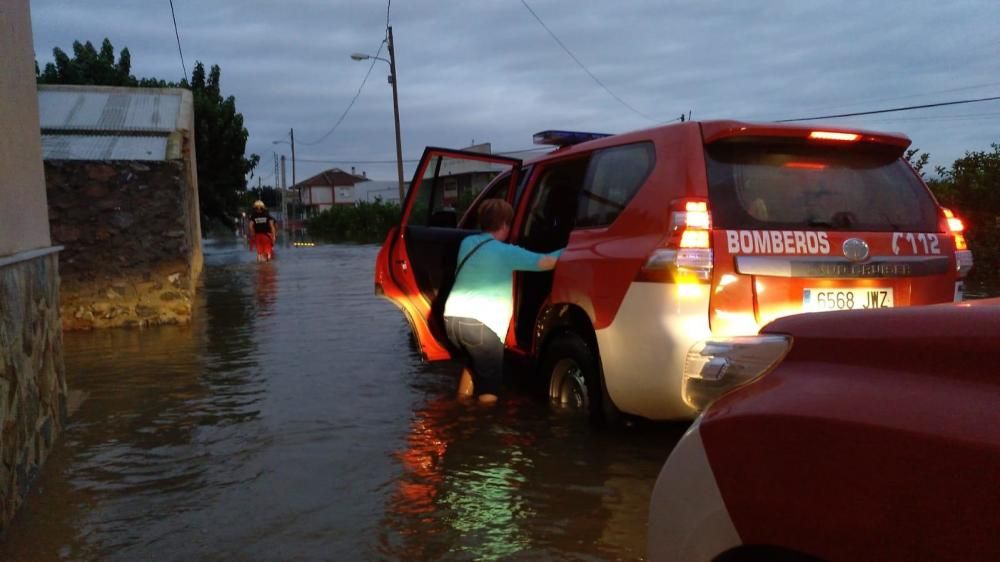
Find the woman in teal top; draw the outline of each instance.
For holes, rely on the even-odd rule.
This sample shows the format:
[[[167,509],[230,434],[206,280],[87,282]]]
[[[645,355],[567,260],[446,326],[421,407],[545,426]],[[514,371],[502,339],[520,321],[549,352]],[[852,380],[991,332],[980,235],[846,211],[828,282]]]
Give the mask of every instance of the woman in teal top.
[[[554,269],[561,250],[550,254],[540,254],[503,242],[508,236],[514,211],[506,201],[491,198],[479,206],[479,220],[483,233],[465,238],[459,248],[456,278],[445,305],[444,318],[448,336],[452,343],[463,351],[470,369],[475,392],[483,403],[494,403],[502,386],[502,364],[504,341],[513,310],[513,271],[545,271]],[[470,395],[472,391],[467,383],[468,370],[463,372],[463,381],[459,389],[460,395]]]

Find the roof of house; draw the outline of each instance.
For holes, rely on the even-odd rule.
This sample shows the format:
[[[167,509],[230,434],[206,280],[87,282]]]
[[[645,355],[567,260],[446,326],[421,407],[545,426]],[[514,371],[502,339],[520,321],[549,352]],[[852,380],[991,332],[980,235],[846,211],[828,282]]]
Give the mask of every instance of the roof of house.
[[[293,188],[327,186],[349,186],[361,182],[370,181],[367,177],[346,172],[338,168],[331,168],[297,183]]]
[[[178,136],[193,131],[193,109],[191,92],[181,89],[125,88],[120,87],[86,86],[40,85],[38,93],[43,159],[92,160],[168,160],[181,158]]]

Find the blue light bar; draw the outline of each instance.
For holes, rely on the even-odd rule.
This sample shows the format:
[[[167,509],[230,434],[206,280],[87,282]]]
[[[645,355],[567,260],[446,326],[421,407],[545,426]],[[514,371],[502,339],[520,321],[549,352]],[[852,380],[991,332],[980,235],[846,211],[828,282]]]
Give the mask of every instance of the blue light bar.
[[[561,147],[570,146],[584,142],[612,136],[610,134],[566,131],[548,130],[537,133],[533,135],[533,143],[539,145],[552,145]]]

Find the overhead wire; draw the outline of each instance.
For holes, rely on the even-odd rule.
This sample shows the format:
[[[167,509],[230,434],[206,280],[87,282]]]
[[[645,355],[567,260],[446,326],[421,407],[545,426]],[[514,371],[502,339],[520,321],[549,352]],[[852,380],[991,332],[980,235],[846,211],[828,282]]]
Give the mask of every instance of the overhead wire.
[[[876,98],[865,98],[856,100],[853,102],[832,106],[828,106],[828,109],[835,109],[870,103],[874,103],[890,101],[896,101],[904,99],[909,99],[938,94],[951,93],[971,90],[989,87],[1000,86],[1000,82],[990,82],[986,83],[939,90],[932,90],[914,94],[899,96]]]
[[[176,39],[182,65],[183,76],[186,80],[188,76],[186,69],[186,65],[183,54],[180,40],[173,2],[174,1],[170,0],[169,1],[175,34]]]
[[[569,56],[591,79],[622,105],[637,115],[647,120],[655,122],[657,120],[640,111],[628,103],[613,91],[602,81],[587,68],[579,59],[544,22],[525,0],[520,0],[524,6],[553,39]]]
[[[300,140],[300,144],[310,146],[318,144],[322,142],[332,135],[341,124],[359,97],[371,74],[381,52],[383,47],[386,45],[386,40],[383,40],[375,54],[372,58],[372,62],[354,96],[330,130],[317,139],[313,141],[304,142]]]
[[[371,74],[380,54],[388,39],[388,28],[390,19],[391,0],[388,0],[386,14],[386,36],[379,46],[375,54],[372,58],[372,62],[361,83],[356,93],[343,112],[330,130],[314,141],[300,142],[300,144],[308,146],[319,144],[332,135],[344,120],[351,109],[359,97]],[[306,160],[299,159],[301,162]]]
[[[297,158],[298,162],[335,164],[392,164],[396,163],[396,159],[378,160],[332,160],[313,158]],[[492,153],[494,155],[504,155],[550,151],[554,147],[546,146],[514,150],[499,150]],[[403,159],[403,163],[415,163],[421,160],[418,158]]]
[[[991,97],[951,101],[883,109],[857,112],[831,115],[816,116],[776,120],[772,122],[778,123],[808,121],[827,119],[833,119],[858,116],[888,113],[913,110],[966,104],[1000,100],[1000,96]]]

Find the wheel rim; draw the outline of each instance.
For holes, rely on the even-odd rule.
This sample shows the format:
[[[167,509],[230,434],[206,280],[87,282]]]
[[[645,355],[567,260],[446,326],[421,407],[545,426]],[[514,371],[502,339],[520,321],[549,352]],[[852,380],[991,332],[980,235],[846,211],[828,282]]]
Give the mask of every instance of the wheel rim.
[[[589,401],[585,378],[579,365],[573,359],[564,359],[558,363],[553,373],[556,379],[552,387],[554,400],[560,407],[577,412],[589,412]]]

